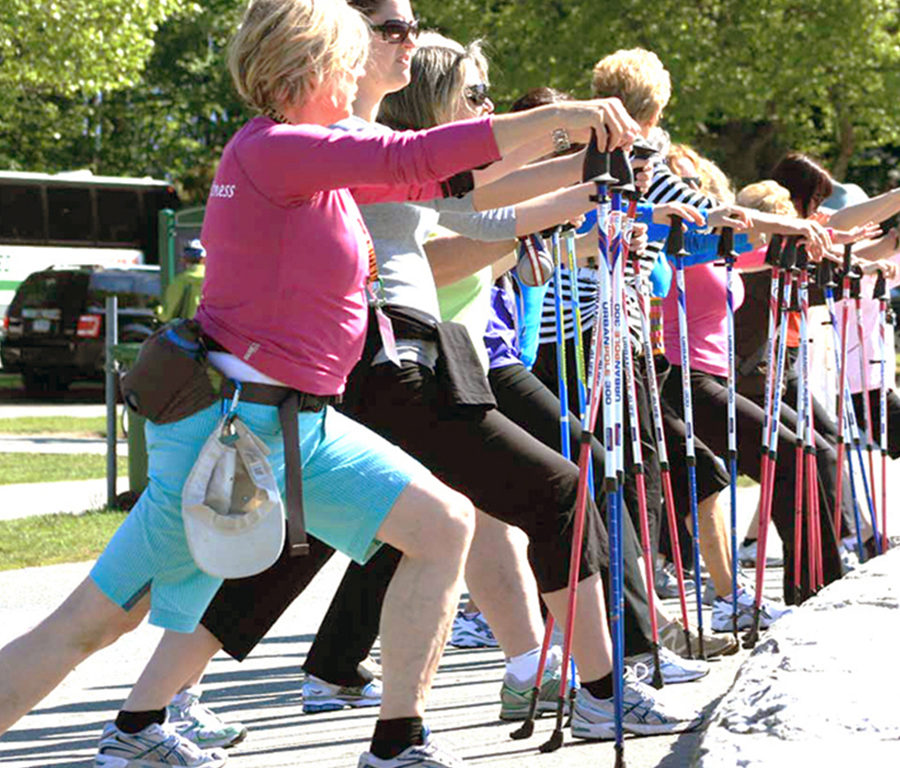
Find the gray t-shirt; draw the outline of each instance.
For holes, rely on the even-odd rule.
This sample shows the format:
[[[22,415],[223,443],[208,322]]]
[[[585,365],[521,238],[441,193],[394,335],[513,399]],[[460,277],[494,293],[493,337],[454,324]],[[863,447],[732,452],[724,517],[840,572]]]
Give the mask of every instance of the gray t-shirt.
[[[373,240],[379,273],[388,303],[413,308],[441,321],[441,317],[433,274],[424,249],[424,244],[441,226],[475,240],[492,241],[511,239],[516,235],[515,208],[507,207],[481,212],[474,211],[471,194],[460,198],[444,198],[418,203],[384,203],[359,206]],[[398,339],[397,349],[401,360],[417,362],[433,368],[437,357],[436,347],[432,342]],[[357,116],[352,116],[333,126],[345,130],[371,130],[391,132],[386,126],[369,122]],[[382,350],[374,358],[374,364],[388,361]]]

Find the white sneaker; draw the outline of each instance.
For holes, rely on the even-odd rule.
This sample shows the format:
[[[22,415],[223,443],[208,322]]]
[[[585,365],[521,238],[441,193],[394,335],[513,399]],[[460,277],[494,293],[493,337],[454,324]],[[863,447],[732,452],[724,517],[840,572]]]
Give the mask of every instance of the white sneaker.
[[[499,645],[483,615],[479,612],[471,616],[467,616],[463,611],[459,611],[454,620],[449,645],[459,648],[495,648]]]
[[[753,542],[745,546],[742,542],[738,548],[738,557],[740,565],[746,567],[756,567],[758,550],[756,541]],[[769,552],[767,547],[766,558],[766,567],[778,567],[783,566],[784,562],[782,556]]]
[[[154,723],[136,734],[127,734],[119,730],[113,722],[105,727],[98,746],[98,752],[94,761],[95,768],[167,768],[172,765],[184,768],[219,768],[226,763],[225,752],[217,749],[205,751],[173,730]]]
[[[705,676],[710,672],[709,662],[700,659],[692,660],[682,658],[663,646],[659,650],[660,669],[664,685],[692,682]],[[642,682],[650,679],[653,675],[654,662],[652,651],[635,656],[626,658],[625,661],[627,665],[633,668],[635,676]]]
[[[382,684],[380,680],[374,679],[362,686],[341,686],[331,684],[312,675],[306,674],[302,686],[303,713],[310,714],[342,710],[346,707],[359,708],[380,706],[382,697]]]
[[[229,748],[243,741],[247,734],[247,729],[240,723],[225,723],[214,713],[200,702],[201,690],[192,686],[174,697],[167,708],[168,725],[174,730],[203,749],[219,748]]]
[[[465,768],[466,764],[462,760],[451,753],[436,746],[430,738],[425,744],[411,746],[393,758],[381,759],[368,752],[363,753],[359,760],[357,768]]]
[[[715,632],[731,632],[733,628],[733,613],[731,596],[726,597],[717,597],[713,606],[711,622],[711,629]],[[737,614],[737,622],[738,630],[748,629],[752,627],[755,605],[755,597],[749,589],[740,588],[738,593]],[[761,599],[759,629],[766,629],[783,616],[792,612],[792,608],[783,606],[773,601]]]
[[[632,674],[626,672],[624,684],[623,717],[623,730],[636,735],[657,735],[694,730],[702,724],[702,714],[692,709],[680,710],[662,702],[662,698],[655,689],[636,680]],[[577,692],[571,726],[573,736],[584,739],[597,740],[615,739],[614,699],[596,699],[582,687]]]
[[[654,586],[658,596],[661,599],[667,599],[679,597],[678,581],[674,564],[667,562],[664,566],[656,568],[654,575]],[[692,580],[685,576],[685,590],[686,594],[691,593],[695,590],[695,586]]]

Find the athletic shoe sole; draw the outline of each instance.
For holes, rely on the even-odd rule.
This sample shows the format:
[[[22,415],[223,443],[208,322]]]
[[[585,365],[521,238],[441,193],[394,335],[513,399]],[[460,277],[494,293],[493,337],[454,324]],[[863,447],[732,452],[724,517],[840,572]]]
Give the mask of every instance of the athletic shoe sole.
[[[662,735],[693,730],[700,725],[699,720],[686,723],[682,722],[667,724],[643,724],[627,723],[623,724],[624,733],[639,736],[645,736]],[[603,724],[578,724],[573,721],[571,729],[573,736],[579,738],[587,740],[610,740],[615,739],[615,723]]]
[[[94,761],[94,768],[171,768],[178,765],[173,763],[163,763],[155,761],[139,760],[132,760],[115,756],[97,755]],[[225,765],[225,760],[210,762],[202,768],[220,768]]]
[[[530,708],[530,704],[522,707],[510,708],[501,708],[499,719],[506,722],[512,722],[523,721],[527,719]],[[544,700],[538,702],[535,715],[539,716],[544,713],[555,713],[557,708],[557,702]],[[564,710],[564,714],[568,715],[569,707],[567,700]]]
[[[341,699],[333,698],[335,699],[317,700],[303,704],[303,712],[306,714],[315,714],[342,710],[347,707],[352,708],[358,708],[375,707],[381,704],[381,698],[375,698],[352,700]]]

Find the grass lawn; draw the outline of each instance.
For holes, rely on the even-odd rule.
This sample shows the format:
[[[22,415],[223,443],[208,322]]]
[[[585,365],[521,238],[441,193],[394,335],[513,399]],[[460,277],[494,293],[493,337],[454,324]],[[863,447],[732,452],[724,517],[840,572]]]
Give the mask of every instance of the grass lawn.
[[[32,417],[0,418],[0,434],[64,434],[95,437],[106,437],[106,420],[104,416],[92,417],[48,416]],[[117,426],[117,432],[122,436],[120,422]]]
[[[106,474],[106,456],[91,454],[47,454],[25,453],[0,453],[0,485],[6,484],[103,478]],[[117,457],[117,472],[123,476],[127,476],[127,457]]]
[[[0,522],[0,570],[92,560],[101,552],[127,513],[118,511],[94,510],[78,516],[65,514],[41,516]]]

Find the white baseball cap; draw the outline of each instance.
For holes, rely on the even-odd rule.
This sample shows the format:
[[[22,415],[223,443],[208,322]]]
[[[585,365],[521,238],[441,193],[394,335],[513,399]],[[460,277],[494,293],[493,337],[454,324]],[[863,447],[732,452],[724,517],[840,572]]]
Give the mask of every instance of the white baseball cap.
[[[201,450],[182,491],[182,512],[187,541],[192,557],[199,568],[210,575],[220,578],[243,578],[264,571],[278,559],[283,547],[285,535],[284,508],[275,477],[266,456],[270,450],[236,417],[228,427],[221,421]]]

